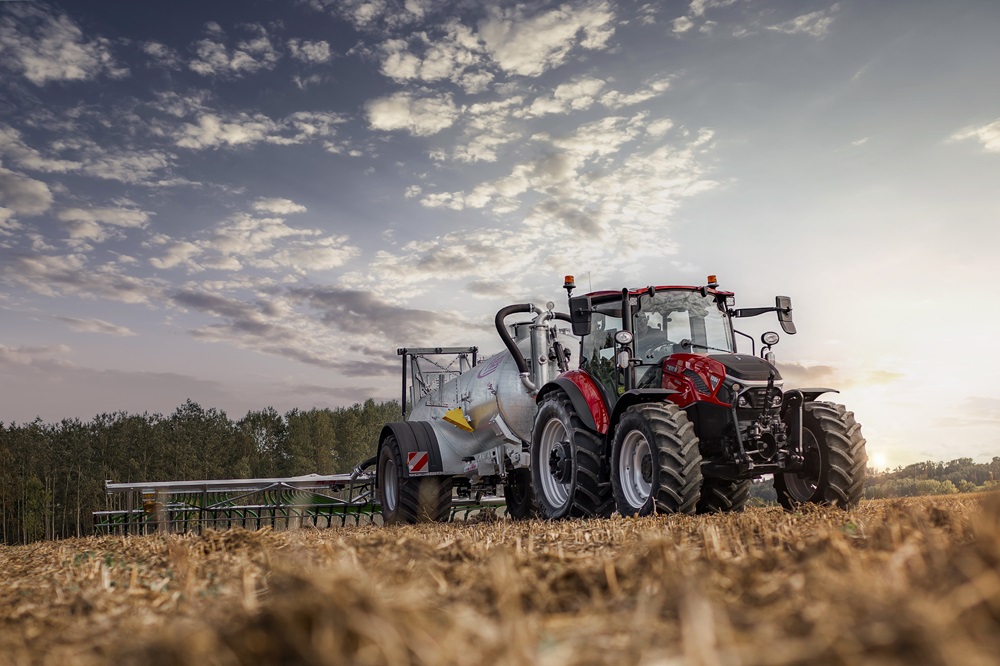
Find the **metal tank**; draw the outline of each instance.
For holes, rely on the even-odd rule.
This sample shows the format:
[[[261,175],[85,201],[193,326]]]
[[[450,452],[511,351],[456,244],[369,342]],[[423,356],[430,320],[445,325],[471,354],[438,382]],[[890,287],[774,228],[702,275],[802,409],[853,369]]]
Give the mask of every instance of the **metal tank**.
[[[579,340],[571,335],[567,316],[552,311],[553,303],[544,311],[531,304],[508,306],[496,315],[497,328],[508,349],[485,359],[450,381],[443,383],[416,401],[407,421],[428,421],[436,435],[441,455],[443,472],[472,476],[505,475],[505,457],[515,467],[528,467],[526,445],[530,440],[536,410],[535,395],[538,389],[568,367],[570,355],[578,352]],[[533,320],[507,327],[505,317],[521,312],[534,314]],[[455,421],[456,416],[465,421],[467,429]]]

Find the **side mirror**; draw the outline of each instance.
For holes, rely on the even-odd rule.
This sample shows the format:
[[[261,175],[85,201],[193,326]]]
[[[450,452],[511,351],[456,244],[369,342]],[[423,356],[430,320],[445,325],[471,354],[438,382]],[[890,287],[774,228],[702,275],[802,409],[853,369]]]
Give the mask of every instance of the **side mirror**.
[[[778,320],[784,332],[790,335],[796,334],[796,328],[792,318],[792,310],[790,297],[784,296],[777,296],[775,300]]]
[[[582,337],[590,334],[591,330],[591,312],[592,306],[590,296],[569,297],[570,316],[573,334]]]

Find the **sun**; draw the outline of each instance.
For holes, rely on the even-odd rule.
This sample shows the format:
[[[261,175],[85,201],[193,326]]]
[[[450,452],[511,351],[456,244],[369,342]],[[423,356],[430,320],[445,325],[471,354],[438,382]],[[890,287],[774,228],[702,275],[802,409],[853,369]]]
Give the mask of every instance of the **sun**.
[[[884,470],[888,468],[888,460],[884,453],[879,452],[877,453],[871,453],[869,457],[869,466],[876,470]]]

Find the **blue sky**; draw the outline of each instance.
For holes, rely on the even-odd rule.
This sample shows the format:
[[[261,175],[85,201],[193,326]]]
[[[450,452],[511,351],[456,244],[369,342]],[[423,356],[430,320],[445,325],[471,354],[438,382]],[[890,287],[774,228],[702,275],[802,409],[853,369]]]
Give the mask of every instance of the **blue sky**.
[[[0,21],[0,421],[89,417],[104,411],[168,412],[189,397],[238,417],[250,409],[330,406],[396,396],[398,346],[476,344],[487,353],[500,347],[490,324],[497,308],[513,302],[561,300],[564,273],[596,288],[701,282],[713,272],[744,306],[767,305],[776,293],[792,296],[799,333],[776,348],[789,384],[834,386],[863,424],[875,464],[1000,455],[999,362],[991,357],[997,321],[988,295],[998,278],[1000,150],[1000,4],[993,2],[752,1],[499,3],[372,0],[294,2],[2,2]],[[743,323],[755,335],[777,324],[761,318]]]

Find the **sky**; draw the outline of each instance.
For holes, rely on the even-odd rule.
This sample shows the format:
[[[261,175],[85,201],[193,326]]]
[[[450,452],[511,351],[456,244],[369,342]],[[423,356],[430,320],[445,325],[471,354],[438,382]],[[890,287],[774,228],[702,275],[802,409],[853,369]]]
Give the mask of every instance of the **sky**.
[[[992,0],[693,0],[689,2],[332,0],[149,3],[78,0],[67,2],[0,1],[0,422],[55,421],[117,411],[169,413],[188,398],[238,418],[251,409],[332,407],[399,395],[398,346],[478,345],[484,354],[501,349],[491,319],[509,303],[564,304],[563,275],[573,274],[584,290],[703,283],[714,273],[742,307],[771,305],[776,294],[791,296],[798,330],[774,348],[787,386],[832,386],[862,424],[872,462],[879,467],[966,457],[986,462],[1000,453],[1000,364],[995,353],[999,317],[990,297],[1000,275],[1000,4]],[[751,336],[779,328],[772,316],[738,322]]]

